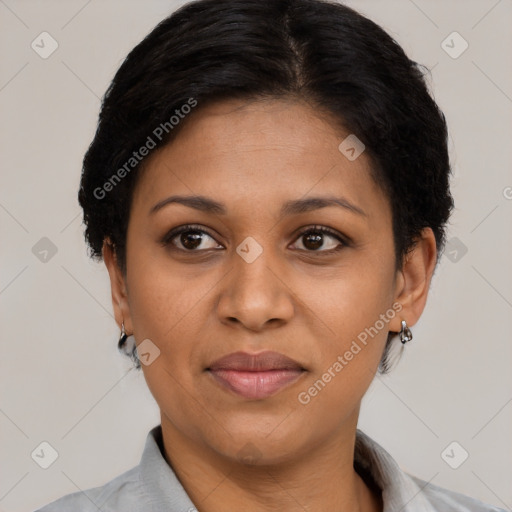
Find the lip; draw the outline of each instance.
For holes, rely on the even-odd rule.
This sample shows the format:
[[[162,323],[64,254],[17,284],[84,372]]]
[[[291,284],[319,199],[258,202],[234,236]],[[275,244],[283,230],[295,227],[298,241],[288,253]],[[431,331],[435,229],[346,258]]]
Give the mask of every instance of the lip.
[[[306,370],[297,362],[277,352],[267,351],[256,354],[252,354],[244,352],[236,352],[228,355],[214,362],[206,369],[214,379],[220,385],[247,399],[263,399],[273,395],[297,381]]]

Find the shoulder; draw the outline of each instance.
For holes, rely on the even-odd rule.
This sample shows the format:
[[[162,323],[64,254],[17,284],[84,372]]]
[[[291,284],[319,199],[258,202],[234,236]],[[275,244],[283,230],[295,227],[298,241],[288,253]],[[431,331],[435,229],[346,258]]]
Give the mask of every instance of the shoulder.
[[[166,461],[162,454],[161,447],[161,426],[159,425],[149,432],[140,462],[137,466],[123,473],[100,487],[91,488],[86,490],[69,494],[43,507],[35,512],[148,512],[162,510],[178,512],[195,510],[193,504],[170,465]]]
[[[418,486],[423,494],[436,511],[443,512],[505,512],[505,509],[490,505],[483,502],[460,493],[443,488],[427,482],[412,475],[408,475]]]
[[[99,509],[103,512],[112,512],[121,510],[125,512],[137,511],[136,507],[143,495],[144,491],[140,478],[139,466],[136,466],[101,486],[68,494],[52,502],[37,510],[36,512],[98,512]]]
[[[377,487],[381,489],[384,500],[384,511],[401,510],[405,512],[505,512],[505,509],[487,504],[474,498],[435,485],[403,471],[391,455],[380,445],[365,433],[358,429],[356,435],[355,455],[354,463],[362,471],[369,475]]]

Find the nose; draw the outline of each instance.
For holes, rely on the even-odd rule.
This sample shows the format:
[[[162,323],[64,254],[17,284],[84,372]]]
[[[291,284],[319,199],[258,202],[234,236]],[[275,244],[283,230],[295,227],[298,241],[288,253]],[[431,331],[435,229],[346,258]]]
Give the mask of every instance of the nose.
[[[222,323],[242,326],[251,331],[261,331],[270,327],[274,328],[289,322],[294,314],[294,306],[293,295],[284,275],[273,265],[269,258],[265,257],[266,251],[250,264],[237,255],[235,257],[232,271],[227,276],[217,306],[217,312]]]

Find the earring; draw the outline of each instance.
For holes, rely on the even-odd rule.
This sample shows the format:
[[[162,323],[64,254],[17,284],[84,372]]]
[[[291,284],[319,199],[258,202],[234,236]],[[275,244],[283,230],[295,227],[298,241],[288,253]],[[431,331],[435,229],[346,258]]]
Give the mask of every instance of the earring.
[[[125,330],[124,326],[124,322],[122,322],[121,331],[120,336],[118,342],[118,349],[127,353],[130,353],[133,349],[135,345],[135,339],[133,335],[128,335]]]
[[[120,336],[118,342],[118,349],[123,353],[130,357],[135,364],[136,368],[140,368],[140,362],[138,357],[134,334],[128,335],[125,330],[124,326],[124,322],[122,322],[121,331]]]
[[[121,331],[120,336],[118,342],[118,347],[121,351],[122,350],[125,344],[128,337],[124,327],[124,322],[122,322]]]
[[[402,320],[401,325],[401,330],[399,333],[400,342],[401,340],[402,344],[404,344],[412,340],[413,336],[411,330],[409,329],[405,320]]]

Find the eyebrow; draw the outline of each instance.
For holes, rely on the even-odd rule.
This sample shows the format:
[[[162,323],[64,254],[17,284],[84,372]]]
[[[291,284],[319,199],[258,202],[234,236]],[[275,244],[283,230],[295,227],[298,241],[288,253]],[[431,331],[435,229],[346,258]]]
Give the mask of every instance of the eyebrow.
[[[367,217],[367,214],[359,207],[353,204],[344,198],[328,196],[330,197],[312,197],[288,201],[281,207],[280,218],[303,213],[327,207],[335,206],[340,207],[359,215]],[[206,213],[210,213],[218,215],[227,215],[227,208],[222,204],[208,197],[197,195],[186,196],[174,195],[160,201],[151,208],[149,215],[153,214],[170,204],[175,203],[183,205]]]

